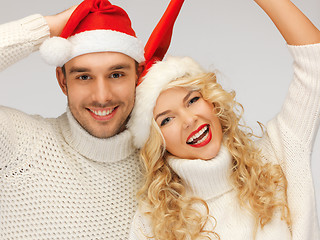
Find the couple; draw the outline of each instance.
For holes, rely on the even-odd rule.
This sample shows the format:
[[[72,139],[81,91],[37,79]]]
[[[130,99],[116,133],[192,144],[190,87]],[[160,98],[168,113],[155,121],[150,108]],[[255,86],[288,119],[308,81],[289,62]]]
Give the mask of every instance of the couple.
[[[320,33],[290,1],[256,0],[276,25],[288,44],[295,61],[295,75],[282,111],[266,127],[266,131],[261,139],[255,143],[241,125],[241,105],[234,100],[234,93],[228,93],[218,84],[215,74],[206,72],[193,59],[172,57],[153,64],[153,58],[149,58],[143,80],[135,90],[135,85],[142,70],[143,54],[132,29],[127,29],[129,20],[122,9],[109,5],[119,18],[106,21],[124,23],[114,36],[107,36],[108,41],[114,40],[116,48],[100,49],[99,41],[93,49],[91,39],[106,39],[100,35],[90,38],[90,44],[79,45],[78,52],[72,55],[61,56],[49,42],[43,43],[50,35],[67,37],[76,34],[68,40],[75,45],[87,39],[82,33],[91,33],[87,23],[75,29],[63,28],[73,9],[56,16],[44,17],[36,15],[1,26],[1,37],[11,35],[3,41],[7,44],[2,50],[1,69],[16,61],[42,45],[41,52],[48,61],[57,66],[57,78],[62,90],[68,96],[68,108],[66,113],[56,119],[46,119],[27,115],[18,111],[1,107],[1,168],[0,172],[1,196],[1,239],[127,239],[128,231],[131,239],[203,239],[315,239],[319,238],[312,181],[310,173],[310,153],[319,122],[320,60]],[[131,45],[127,49],[122,42],[117,46],[120,38]],[[139,189],[138,202],[135,195]],[[136,89],[136,102],[133,106]],[[142,162],[141,170],[139,156]]]

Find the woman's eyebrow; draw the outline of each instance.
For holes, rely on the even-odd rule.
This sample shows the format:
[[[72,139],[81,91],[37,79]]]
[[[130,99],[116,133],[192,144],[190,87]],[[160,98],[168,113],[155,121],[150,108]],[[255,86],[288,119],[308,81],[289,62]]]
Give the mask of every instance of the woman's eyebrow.
[[[182,102],[186,102],[192,93],[196,91],[194,90],[192,90],[188,92],[185,97],[184,97]]]
[[[192,90],[188,92],[185,96],[182,101],[183,102],[187,101],[191,94],[197,90]],[[169,113],[171,112],[170,110],[166,110],[166,111],[160,113],[156,115],[155,120],[156,121],[159,117]]]
[[[156,115],[155,120],[156,121],[159,117],[169,113],[170,111],[171,110],[167,110],[165,111],[160,113]]]

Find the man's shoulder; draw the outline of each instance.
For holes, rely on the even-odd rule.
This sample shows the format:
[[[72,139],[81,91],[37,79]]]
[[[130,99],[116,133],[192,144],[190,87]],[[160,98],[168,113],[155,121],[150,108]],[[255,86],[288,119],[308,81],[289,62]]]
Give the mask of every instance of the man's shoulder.
[[[35,153],[45,144],[52,143],[57,144],[59,134],[57,134],[59,130],[58,126],[57,119],[51,119],[42,117],[38,115],[30,115],[19,110],[8,107],[4,107],[0,106],[0,169],[7,168],[0,175],[12,170],[14,172],[26,164],[30,164],[34,161]]]
[[[35,114],[29,114],[24,112],[20,110],[9,107],[4,106],[0,106],[0,125],[6,125],[10,126],[14,128],[21,128],[25,129],[29,128],[50,128],[50,126],[57,124],[58,120],[58,118],[46,118],[42,116]]]

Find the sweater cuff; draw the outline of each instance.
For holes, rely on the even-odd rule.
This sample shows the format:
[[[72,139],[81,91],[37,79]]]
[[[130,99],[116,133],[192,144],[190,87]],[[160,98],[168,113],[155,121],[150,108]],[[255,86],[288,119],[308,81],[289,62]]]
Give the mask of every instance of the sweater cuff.
[[[289,51],[296,62],[300,62],[308,64],[307,65],[307,66],[311,63],[315,63],[320,62],[320,43],[315,43],[317,44],[301,45],[288,45],[288,47]],[[319,65],[316,66],[319,67]]]
[[[37,51],[42,43],[48,38],[50,37],[50,30],[48,25],[45,19],[42,15],[38,14],[35,14],[24,18],[20,20],[19,21],[23,29],[25,29],[29,34],[31,40],[33,44],[33,51]]]

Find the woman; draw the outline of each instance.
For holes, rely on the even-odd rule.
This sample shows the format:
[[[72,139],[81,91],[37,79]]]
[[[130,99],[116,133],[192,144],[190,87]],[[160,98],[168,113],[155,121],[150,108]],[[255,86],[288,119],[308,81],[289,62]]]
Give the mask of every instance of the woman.
[[[271,18],[285,39],[295,61],[294,68],[295,75],[286,100],[280,113],[266,125],[266,130],[260,140],[253,141],[251,132],[241,124],[242,106],[234,100],[235,94],[226,92],[216,81],[216,74],[206,72],[190,58],[173,58],[157,63],[151,68],[138,88],[135,107],[129,124],[136,146],[141,148],[141,156],[145,169],[145,184],[139,193],[141,205],[133,221],[131,239],[277,239],[319,239],[319,232],[315,207],[314,192],[310,170],[310,154],[319,125],[320,91],[320,32],[289,0],[256,0]]]

